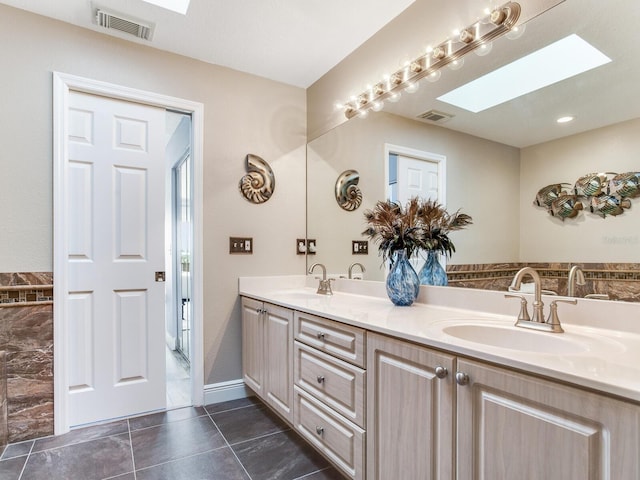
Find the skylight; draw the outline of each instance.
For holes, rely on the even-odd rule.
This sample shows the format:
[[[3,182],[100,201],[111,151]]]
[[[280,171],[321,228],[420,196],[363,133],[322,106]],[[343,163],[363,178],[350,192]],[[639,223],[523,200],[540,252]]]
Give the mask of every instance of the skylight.
[[[469,83],[438,97],[439,100],[475,113],[479,112],[595,68],[611,61],[608,57],[577,35],[573,34],[483,76]]]
[[[186,15],[189,6],[190,0],[142,0],[149,3],[171,11]]]

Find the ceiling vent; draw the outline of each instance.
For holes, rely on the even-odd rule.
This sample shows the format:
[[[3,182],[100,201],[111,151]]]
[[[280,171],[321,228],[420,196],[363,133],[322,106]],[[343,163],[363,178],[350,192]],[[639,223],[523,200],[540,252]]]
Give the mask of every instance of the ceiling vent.
[[[111,30],[115,30],[146,40],[150,40],[153,32],[153,24],[146,24],[127,16],[111,11],[106,10],[99,6],[95,11],[95,23],[98,25]]]
[[[443,123],[449,120],[454,117],[454,115],[435,110],[430,110],[416,117],[424,120],[435,123]]]

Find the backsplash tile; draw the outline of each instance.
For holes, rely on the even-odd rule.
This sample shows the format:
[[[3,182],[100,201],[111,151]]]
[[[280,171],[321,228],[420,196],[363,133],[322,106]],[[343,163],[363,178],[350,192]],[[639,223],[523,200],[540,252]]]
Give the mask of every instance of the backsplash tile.
[[[519,269],[528,266],[535,268],[540,275],[543,289],[553,291],[561,295],[566,295],[569,268],[573,265],[577,265],[581,267],[584,273],[586,285],[576,285],[576,294],[580,297],[590,293],[607,294],[612,300],[640,302],[640,263],[553,263],[537,262],[535,263],[507,263],[447,265],[447,272],[450,286],[496,290],[507,290],[513,278]]]

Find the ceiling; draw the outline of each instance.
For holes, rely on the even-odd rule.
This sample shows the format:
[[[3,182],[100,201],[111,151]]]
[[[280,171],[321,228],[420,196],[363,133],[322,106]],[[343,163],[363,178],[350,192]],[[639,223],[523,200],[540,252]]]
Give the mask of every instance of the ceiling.
[[[419,92],[404,95],[399,103],[385,105],[384,111],[414,119],[432,108],[455,116],[439,126],[521,148],[640,117],[640,100],[638,89],[640,82],[640,66],[635,48],[640,38],[637,27],[640,21],[640,0],[567,0],[526,23],[525,35],[515,41],[503,37],[494,42],[493,49],[489,55],[481,58],[473,54],[466,55],[463,69],[454,71],[445,68],[439,81],[432,84],[422,80]],[[612,59],[610,63],[481,112],[473,113],[437,100],[440,95],[573,33],[576,33]],[[572,115],[577,118],[571,123],[559,125],[555,120],[562,115]],[[526,72],[533,76],[538,72]]]
[[[0,0],[4,4],[153,47],[303,88],[308,87],[412,3],[414,0],[192,0],[186,16],[138,0]],[[109,10],[155,24],[155,30],[151,40],[147,41],[116,31],[108,31],[92,23],[94,6],[102,6]]]

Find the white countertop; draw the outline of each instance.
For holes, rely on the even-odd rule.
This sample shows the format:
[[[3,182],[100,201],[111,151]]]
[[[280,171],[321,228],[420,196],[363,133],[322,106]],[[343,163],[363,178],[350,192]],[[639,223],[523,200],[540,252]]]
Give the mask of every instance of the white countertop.
[[[504,299],[504,293],[460,288],[436,287],[422,287],[418,301],[409,307],[395,307],[386,296],[384,284],[380,282],[337,280],[334,285],[334,296],[316,295],[316,279],[303,276],[281,276],[277,277],[241,277],[238,290],[241,295],[276,304],[453,353],[541,375],[640,402],[640,305],[579,299],[578,306],[559,304],[559,314],[565,333],[538,332],[513,326],[519,309],[519,301]],[[473,336],[477,325],[483,333],[488,331],[490,344],[460,339],[469,331]],[[545,297],[545,313],[551,299]],[[510,340],[502,342],[502,331]],[[454,332],[461,329],[464,335]]]

